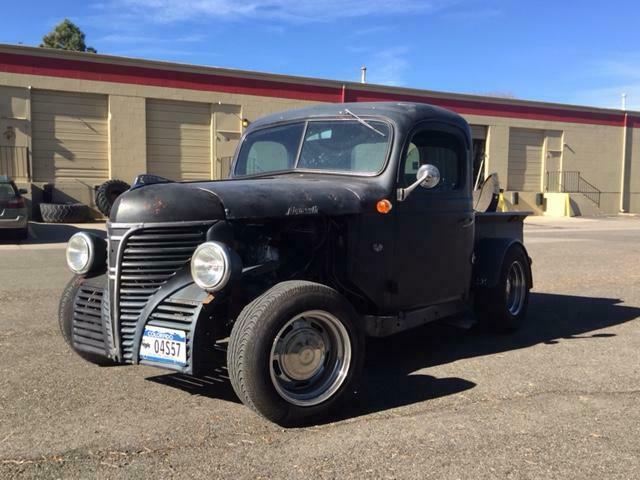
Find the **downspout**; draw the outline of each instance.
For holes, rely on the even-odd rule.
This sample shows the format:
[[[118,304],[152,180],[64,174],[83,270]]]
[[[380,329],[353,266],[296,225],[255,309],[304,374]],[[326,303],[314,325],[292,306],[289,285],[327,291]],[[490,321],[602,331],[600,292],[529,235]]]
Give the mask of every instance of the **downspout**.
[[[626,193],[627,174],[628,140],[628,133],[629,119],[628,114],[625,110],[624,116],[623,127],[623,135],[622,139],[623,143],[622,148],[621,180],[620,189],[620,203],[619,207],[620,213],[627,213],[626,202],[625,203]]]
[[[347,97],[346,89],[346,85],[344,84],[342,85],[341,94],[341,103],[346,103],[346,95]]]

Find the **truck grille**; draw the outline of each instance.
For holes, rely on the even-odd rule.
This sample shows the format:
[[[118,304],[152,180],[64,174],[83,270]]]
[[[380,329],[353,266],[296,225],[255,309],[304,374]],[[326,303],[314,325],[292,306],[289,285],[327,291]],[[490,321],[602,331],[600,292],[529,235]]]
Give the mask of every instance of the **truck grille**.
[[[196,226],[194,227],[175,227],[147,228],[139,230],[127,237],[121,250],[119,282],[116,287],[119,291],[118,305],[120,337],[123,357],[125,361],[132,361],[134,337],[138,320],[150,297],[182,267],[188,262],[198,245],[204,242],[207,226]]]
[[[105,334],[101,315],[103,303],[104,289],[88,285],[82,285],[75,296],[74,304],[72,325],[73,329],[73,340],[74,346],[80,350],[105,355]]]

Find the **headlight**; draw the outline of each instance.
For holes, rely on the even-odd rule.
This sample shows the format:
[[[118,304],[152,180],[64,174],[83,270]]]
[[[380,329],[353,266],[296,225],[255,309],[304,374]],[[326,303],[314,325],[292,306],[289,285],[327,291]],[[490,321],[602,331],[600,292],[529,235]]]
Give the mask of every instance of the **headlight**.
[[[89,235],[83,232],[80,232],[73,235],[68,242],[66,253],[67,264],[73,273],[80,274],[85,274],[91,269],[95,255],[94,245]]]
[[[192,256],[191,265],[191,272],[193,279],[198,286],[205,290],[212,291],[216,291],[221,289],[228,283],[231,273],[231,262],[228,248],[223,244],[213,241],[202,243],[197,249]]]

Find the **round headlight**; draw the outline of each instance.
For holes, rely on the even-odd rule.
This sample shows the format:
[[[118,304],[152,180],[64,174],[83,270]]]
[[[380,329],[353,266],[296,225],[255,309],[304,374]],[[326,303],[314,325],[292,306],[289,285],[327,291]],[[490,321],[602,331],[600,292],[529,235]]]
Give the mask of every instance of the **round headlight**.
[[[191,264],[191,272],[193,279],[197,285],[203,289],[210,291],[216,291],[222,289],[228,282],[230,275],[230,258],[227,248],[222,244],[213,241],[203,243],[197,248],[192,257]]]
[[[94,255],[93,243],[86,233],[81,232],[73,235],[68,242],[66,253],[67,264],[73,273],[80,274],[85,274],[90,270],[93,263]]]

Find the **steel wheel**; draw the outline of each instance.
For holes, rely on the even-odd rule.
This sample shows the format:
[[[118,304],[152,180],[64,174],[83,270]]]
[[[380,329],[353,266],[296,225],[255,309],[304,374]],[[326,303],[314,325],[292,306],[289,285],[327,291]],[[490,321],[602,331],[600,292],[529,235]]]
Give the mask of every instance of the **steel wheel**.
[[[272,382],[278,394],[293,405],[308,407],[320,404],[336,393],[346,378],[351,362],[352,349],[349,335],[343,323],[330,313],[321,310],[305,311],[291,319],[280,329],[273,342],[270,357],[270,374]]]
[[[527,292],[527,284],[524,271],[522,266],[519,261],[514,261],[510,266],[507,276],[505,289],[506,301],[506,305],[508,310],[511,315],[516,316],[520,313],[524,305]]]

